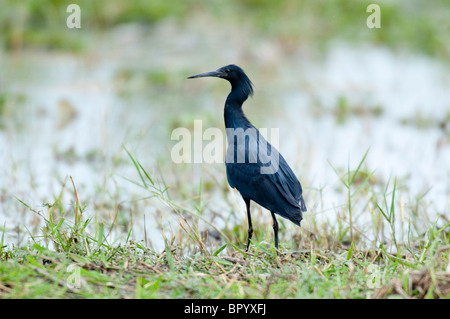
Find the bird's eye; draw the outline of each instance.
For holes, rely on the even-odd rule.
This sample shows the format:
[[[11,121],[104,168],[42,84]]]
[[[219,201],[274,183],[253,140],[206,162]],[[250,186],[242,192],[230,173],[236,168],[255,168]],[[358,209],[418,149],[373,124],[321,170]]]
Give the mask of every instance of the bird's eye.
[[[225,72],[228,74],[230,71],[230,69],[226,69]]]

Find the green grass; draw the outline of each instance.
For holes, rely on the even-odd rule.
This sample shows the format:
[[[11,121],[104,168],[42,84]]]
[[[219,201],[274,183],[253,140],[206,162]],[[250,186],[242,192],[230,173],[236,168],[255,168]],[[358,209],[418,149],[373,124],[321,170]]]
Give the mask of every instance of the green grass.
[[[156,252],[132,241],[116,246],[103,245],[90,251],[70,244],[72,252],[56,252],[36,243],[26,248],[3,251],[0,266],[0,297],[5,298],[212,298],[358,298],[377,297],[381,298],[395,296],[432,298],[449,296],[450,285],[444,268],[448,259],[448,244],[442,247],[442,241],[448,241],[442,229],[429,229],[438,236],[429,239],[427,245],[411,255],[395,255],[383,249],[367,251],[344,250],[329,251],[316,248],[294,253],[282,250],[283,255],[279,258],[267,244],[258,243],[246,257],[232,252],[217,255],[199,252],[188,256],[180,254],[176,245],[170,245],[162,252]]]
[[[72,179],[75,200],[70,212],[65,210],[60,197],[48,209],[47,215],[34,209],[17,197],[18,204],[24,206],[44,221],[40,235],[31,234],[28,244],[22,247],[14,247],[4,242],[5,232],[3,228],[0,245],[0,298],[388,298],[450,298],[449,261],[450,239],[449,224],[431,223],[422,234],[409,233],[406,241],[398,242],[394,233],[397,220],[394,202],[398,191],[398,180],[384,189],[380,203],[375,202],[372,231],[380,232],[379,220],[388,226],[386,230],[389,234],[381,241],[367,245],[363,236],[355,236],[362,231],[347,218],[338,219],[337,225],[325,225],[311,220],[309,229],[303,228],[298,237],[281,243],[281,256],[277,256],[273,246],[271,225],[255,225],[258,230],[248,253],[242,250],[246,236],[246,227],[225,227],[221,229],[211,224],[202,214],[201,195],[190,206],[180,203],[168,196],[168,188],[161,177],[152,176],[129,151],[125,149],[131,165],[135,167],[139,179],[130,181],[164,203],[168,209],[178,213],[181,234],[164,235],[165,248],[158,251],[142,242],[130,239],[131,228],[124,242],[113,242],[109,237],[105,225],[86,214],[86,209],[81,203],[75,184]],[[373,173],[361,176],[366,153],[356,169],[348,168],[348,172],[341,176],[341,181],[348,190],[347,214],[357,214],[357,202],[375,190],[369,181]],[[209,241],[207,235],[199,229],[199,222],[208,224],[219,233],[220,241]],[[350,239],[350,244],[345,242],[345,238]]]

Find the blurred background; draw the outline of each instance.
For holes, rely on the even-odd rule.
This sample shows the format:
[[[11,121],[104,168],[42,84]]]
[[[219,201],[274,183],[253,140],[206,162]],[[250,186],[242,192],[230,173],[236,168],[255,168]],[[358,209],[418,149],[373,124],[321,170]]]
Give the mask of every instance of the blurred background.
[[[223,105],[230,88],[227,82],[215,79],[187,81],[185,77],[233,63],[242,67],[255,85],[255,96],[244,104],[246,114],[257,128],[279,128],[280,138],[279,149],[302,182],[309,211],[305,217],[304,227],[311,229],[323,223],[333,225],[338,217],[346,225],[348,197],[341,178],[356,168],[369,149],[358,177],[363,181],[369,176],[369,187],[355,199],[355,221],[363,234],[379,201],[392,191],[393,181],[397,177],[396,204],[404,222],[420,234],[422,222],[431,223],[440,217],[448,221],[450,198],[450,2],[445,0],[363,1],[280,1],[258,0],[228,1],[173,0],[125,1],[117,0],[75,1],[80,9],[80,28],[68,28],[68,1],[0,0],[0,227],[8,244],[24,245],[31,234],[39,235],[42,220],[34,211],[46,216],[56,211],[68,217],[72,215],[75,198],[69,176],[73,176],[85,215],[110,227],[112,240],[122,240],[132,228],[131,237],[156,248],[161,246],[161,232],[178,233],[178,216],[134,183],[140,179],[124,147],[137,159],[156,181],[168,188],[167,194],[173,201],[193,206],[211,222],[223,229],[246,223],[243,203],[236,192],[227,187],[224,164],[173,164],[169,153],[177,141],[171,140],[171,132],[178,127],[187,127],[192,133],[194,120],[202,120],[203,130],[209,127],[223,128]],[[367,27],[367,5],[377,3],[381,10],[381,28]],[[255,213],[256,223],[271,225],[270,214]],[[285,222],[291,233],[300,230]]]

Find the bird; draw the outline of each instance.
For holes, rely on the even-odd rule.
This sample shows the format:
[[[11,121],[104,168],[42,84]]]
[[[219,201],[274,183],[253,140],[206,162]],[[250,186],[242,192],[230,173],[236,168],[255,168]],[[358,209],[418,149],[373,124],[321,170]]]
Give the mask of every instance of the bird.
[[[212,71],[189,76],[188,79],[207,77],[214,77],[227,80],[231,85],[231,91],[227,97],[224,108],[224,118],[228,144],[225,161],[227,179],[231,188],[237,189],[245,203],[248,222],[248,236],[246,252],[248,252],[253,233],[253,228],[250,210],[251,200],[270,211],[273,220],[274,242],[277,255],[279,255],[278,233],[279,229],[276,214],[287,219],[299,227],[303,217],[303,213],[307,211],[301,184],[296,176],[282,155],[261,135],[259,131],[248,119],[243,111],[243,103],[254,93],[253,84],[241,67],[231,64]]]

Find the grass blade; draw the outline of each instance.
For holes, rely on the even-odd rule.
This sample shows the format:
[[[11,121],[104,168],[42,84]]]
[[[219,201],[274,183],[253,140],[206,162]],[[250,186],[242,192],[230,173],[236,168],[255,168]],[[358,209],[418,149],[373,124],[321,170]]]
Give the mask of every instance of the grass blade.
[[[227,247],[227,244],[225,244],[222,246],[213,253],[213,256],[216,256],[223,250]]]
[[[165,247],[166,257],[169,267],[172,273],[173,271],[174,273],[175,269],[173,255],[171,249],[168,244],[166,239],[164,238]]]
[[[146,189],[148,188],[148,186],[141,172],[141,169],[142,167],[134,158],[124,145],[123,146],[124,150],[126,151],[129,157],[133,163],[136,169],[143,184]]]
[[[358,166],[354,172],[352,176],[349,181],[349,185],[352,185],[356,176],[356,175],[359,171],[361,167],[367,156],[370,149],[371,148],[368,148],[360,162]]]

